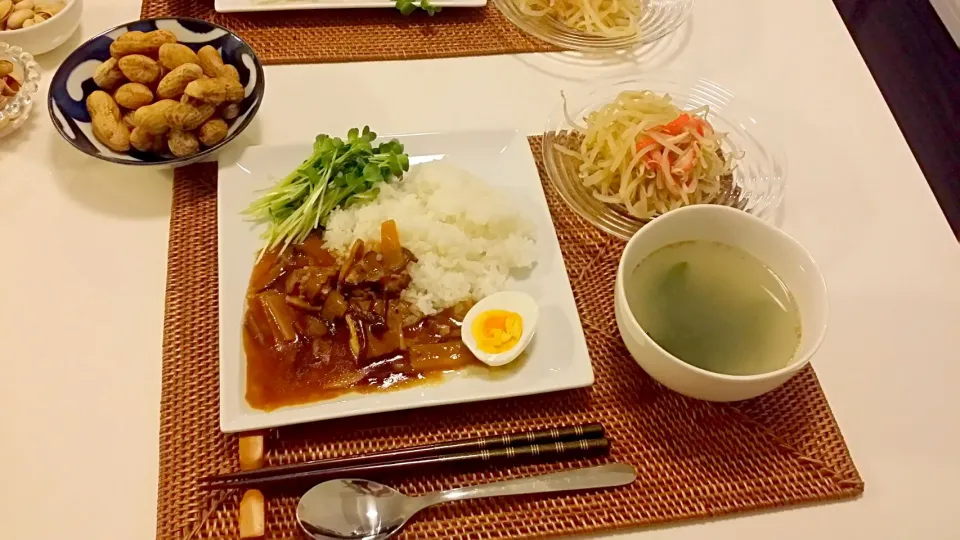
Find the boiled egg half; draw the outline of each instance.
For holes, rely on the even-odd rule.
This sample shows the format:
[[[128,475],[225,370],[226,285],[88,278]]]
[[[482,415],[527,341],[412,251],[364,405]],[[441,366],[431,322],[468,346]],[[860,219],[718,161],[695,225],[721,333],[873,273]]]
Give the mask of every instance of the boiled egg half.
[[[535,332],[539,314],[539,308],[535,300],[528,294],[517,291],[503,291],[483,298],[468,311],[463,321],[461,329],[462,340],[474,355],[485,364],[492,366],[502,366],[516,359],[530,343]]]

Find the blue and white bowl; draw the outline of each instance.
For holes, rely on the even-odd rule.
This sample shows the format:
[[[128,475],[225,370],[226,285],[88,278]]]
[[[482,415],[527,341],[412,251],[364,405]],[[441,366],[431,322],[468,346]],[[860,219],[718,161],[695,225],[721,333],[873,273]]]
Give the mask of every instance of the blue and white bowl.
[[[262,65],[251,47],[235,34],[218,25],[192,18],[155,18],[136,21],[118,26],[87,41],[67,57],[55,74],[51,83],[48,99],[48,110],[58,132],[74,147],[91,156],[107,161],[124,165],[177,167],[200,161],[214,154],[246,128],[260,107],[264,91],[264,74]],[[90,117],[85,104],[87,97],[98,88],[93,79],[96,69],[110,57],[109,47],[116,38],[129,31],[149,32],[158,29],[169,30],[177,36],[178,41],[196,51],[207,44],[219,49],[225,63],[236,66],[245,89],[245,97],[241,103],[239,116],[230,122],[227,136],[218,144],[191,156],[176,157],[171,154],[161,155],[143,152],[133,149],[125,153],[110,150],[93,136]]]

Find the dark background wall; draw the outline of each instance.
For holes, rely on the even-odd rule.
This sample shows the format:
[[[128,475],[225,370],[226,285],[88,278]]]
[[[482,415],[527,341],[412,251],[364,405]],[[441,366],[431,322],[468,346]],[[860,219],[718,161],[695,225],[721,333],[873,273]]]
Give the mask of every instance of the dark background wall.
[[[833,0],[903,133],[955,234],[960,240],[960,50],[928,0]]]

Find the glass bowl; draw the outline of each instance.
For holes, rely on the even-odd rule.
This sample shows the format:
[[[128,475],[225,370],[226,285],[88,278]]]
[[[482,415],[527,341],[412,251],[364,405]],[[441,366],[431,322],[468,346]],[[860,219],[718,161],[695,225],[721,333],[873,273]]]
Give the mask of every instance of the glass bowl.
[[[752,108],[720,85],[696,76],[680,73],[652,73],[643,75],[607,79],[565,93],[570,117],[579,120],[588,113],[612,101],[620,92],[628,90],[649,90],[659,94],[668,93],[679,108],[687,110],[705,105],[709,106],[708,120],[716,130],[728,134],[723,151],[743,155],[737,161],[732,180],[715,203],[738,208],[771,222],[782,200],[786,178],[786,158],[773,129],[755,116]],[[623,239],[628,239],[650,219],[639,219],[617,205],[605,203],[594,198],[591,189],[584,186],[578,174],[579,160],[555,150],[556,145],[578,148],[579,143],[572,125],[567,121],[562,100],[547,123],[542,147],[544,163],[550,181],[561,197],[575,212],[600,229]]]
[[[637,34],[625,37],[607,38],[587,34],[572,28],[549,16],[534,17],[521,12],[515,0],[494,0],[497,7],[508,20],[523,31],[541,40],[566,49],[589,52],[598,52],[628,49],[637,46],[653,42],[676,30],[687,18],[692,10],[694,0],[639,0],[641,7],[641,15],[637,24]]]
[[[32,55],[15,46],[10,46],[5,43],[0,42],[0,61],[4,60],[13,63],[13,70],[10,75],[19,86],[13,96],[0,95],[0,138],[12,132],[26,120],[32,108],[34,97],[39,88],[40,70]],[[11,88],[8,84],[5,88]]]

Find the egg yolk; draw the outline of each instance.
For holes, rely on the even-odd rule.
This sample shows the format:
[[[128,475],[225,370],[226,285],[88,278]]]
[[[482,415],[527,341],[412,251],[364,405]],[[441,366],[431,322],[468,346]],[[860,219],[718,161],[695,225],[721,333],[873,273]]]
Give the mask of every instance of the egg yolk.
[[[489,310],[481,313],[474,319],[471,330],[479,349],[490,354],[500,353],[511,349],[518,343],[522,335],[523,325],[521,316],[517,313],[503,310]]]

